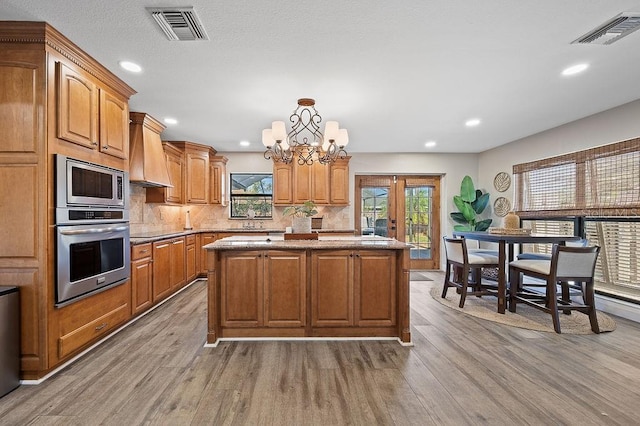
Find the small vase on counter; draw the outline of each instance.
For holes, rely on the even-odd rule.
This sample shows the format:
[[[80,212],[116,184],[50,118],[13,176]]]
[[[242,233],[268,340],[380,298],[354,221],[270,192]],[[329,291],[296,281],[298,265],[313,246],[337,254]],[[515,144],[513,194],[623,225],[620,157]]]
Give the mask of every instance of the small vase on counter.
[[[507,229],[516,229],[520,228],[520,217],[513,211],[511,211],[504,217],[503,222],[503,227]]]

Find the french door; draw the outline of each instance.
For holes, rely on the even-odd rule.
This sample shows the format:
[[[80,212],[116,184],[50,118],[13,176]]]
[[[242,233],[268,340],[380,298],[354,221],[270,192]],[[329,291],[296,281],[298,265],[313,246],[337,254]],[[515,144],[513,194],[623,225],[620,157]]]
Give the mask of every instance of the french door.
[[[375,176],[355,175],[356,192],[359,196],[359,201],[355,207],[355,228],[360,235],[375,235],[395,238],[411,245],[410,254],[410,269],[439,269],[440,213],[440,176],[401,175]]]

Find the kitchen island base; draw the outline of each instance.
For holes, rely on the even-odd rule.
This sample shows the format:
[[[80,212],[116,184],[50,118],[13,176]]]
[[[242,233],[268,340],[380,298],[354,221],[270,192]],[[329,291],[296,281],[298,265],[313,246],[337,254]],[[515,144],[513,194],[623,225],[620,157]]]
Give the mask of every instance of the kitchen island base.
[[[409,246],[396,240],[383,238],[359,237],[296,241],[272,238],[231,237],[206,245],[208,268],[208,325],[207,346],[216,345],[219,340],[252,339],[397,339],[406,346],[411,343],[409,319]]]

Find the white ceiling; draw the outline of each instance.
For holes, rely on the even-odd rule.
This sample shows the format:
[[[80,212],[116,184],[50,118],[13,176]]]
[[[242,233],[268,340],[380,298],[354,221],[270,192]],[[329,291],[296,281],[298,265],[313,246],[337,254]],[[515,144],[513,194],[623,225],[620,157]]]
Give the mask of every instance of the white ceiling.
[[[276,120],[287,120],[300,97],[316,98],[316,107],[324,121],[335,120],[350,131],[349,153],[378,152],[480,152],[640,98],[640,30],[610,45],[578,45],[570,42],[623,11],[640,12],[640,0],[540,0],[532,1],[496,0],[406,0],[397,2],[378,0],[217,1],[205,0],[1,0],[0,20],[45,20],[139,92],[130,99],[130,110],[146,112],[157,118],[176,117],[180,124],[166,128],[161,137],[167,140],[187,140],[211,145],[221,152],[262,151],[261,130]],[[211,40],[184,42],[168,41],[144,7],[193,6]],[[581,62],[590,63],[588,71],[570,78],[559,75],[563,68]],[[119,69],[118,61],[132,60],[143,66],[143,73],[135,75]],[[464,121],[477,116],[483,122],[475,128],[465,128]],[[428,149],[423,145],[430,140],[438,141],[436,148]],[[238,145],[242,139],[252,143],[247,149]]]

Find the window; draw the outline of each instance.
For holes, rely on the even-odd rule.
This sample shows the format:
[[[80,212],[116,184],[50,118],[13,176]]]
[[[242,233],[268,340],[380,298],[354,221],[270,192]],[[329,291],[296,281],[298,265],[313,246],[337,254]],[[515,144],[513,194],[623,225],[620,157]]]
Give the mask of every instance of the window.
[[[273,207],[273,183],[272,174],[231,173],[230,218],[246,218],[251,207],[255,213],[255,218],[260,219],[271,219]]]
[[[533,162],[515,165],[513,169],[516,192],[515,208],[523,219],[523,226],[532,228],[536,233],[575,234],[587,239],[591,245],[599,245],[601,249],[595,273],[597,293],[640,303],[640,192],[640,139],[633,139],[583,151]],[[550,247],[538,246],[528,248],[540,252],[550,252]]]

